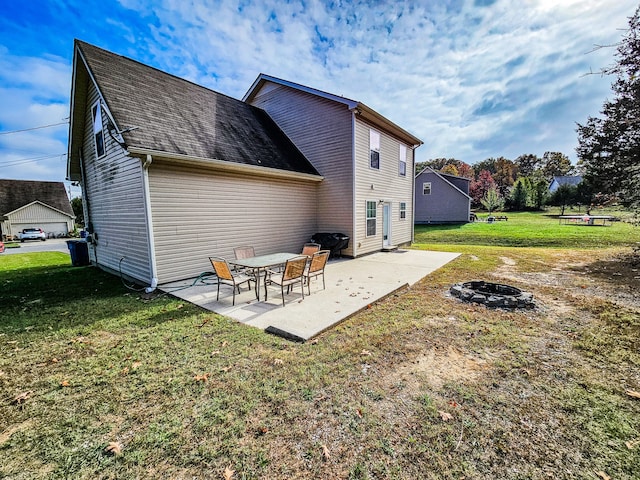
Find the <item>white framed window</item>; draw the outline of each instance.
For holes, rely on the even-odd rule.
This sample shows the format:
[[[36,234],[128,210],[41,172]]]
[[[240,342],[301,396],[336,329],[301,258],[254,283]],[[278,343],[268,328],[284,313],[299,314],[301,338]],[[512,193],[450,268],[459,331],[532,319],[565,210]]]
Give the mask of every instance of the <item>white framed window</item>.
[[[99,158],[105,155],[105,148],[101,108],[100,101],[97,101],[92,108],[92,119],[93,125],[94,141],[96,152],[97,157]]]
[[[431,182],[424,182],[423,185],[423,195],[431,195]]]
[[[374,130],[370,130],[370,168],[375,169],[380,169],[380,133]]]
[[[399,147],[399,175],[402,176],[406,176],[406,167],[407,151],[407,147],[404,145],[400,144]]]
[[[376,234],[377,207],[377,201],[366,201],[366,236],[375,236]]]
[[[406,219],[406,203],[404,202],[400,202],[400,219]]]

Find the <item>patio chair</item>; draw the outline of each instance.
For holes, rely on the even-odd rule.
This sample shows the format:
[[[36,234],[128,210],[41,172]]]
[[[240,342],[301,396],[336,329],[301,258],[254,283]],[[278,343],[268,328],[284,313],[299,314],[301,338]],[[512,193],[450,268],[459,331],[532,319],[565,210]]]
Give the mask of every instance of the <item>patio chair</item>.
[[[242,246],[233,248],[234,252],[235,259],[244,259],[248,258],[255,257],[255,251],[253,246]],[[259,281],[255,274],[253,270],[238,266],[234,265],[232,268],[234,272],[242,273],[246,275],[251,276],[254,281]]]
[[[324,271],[330,254],[330,250],[322,250],[313,254],[310,261],[303,274],[304,279],[307,284],[308,288],[308,293],[310,296],[310,283],[311,279],[322,275],[323,287],[323,291],[326,287],[325,284],[325,280]]]
[[[321,247],[321,245],[316,243],[305,243],[303,247],[303,249],[301,255],[304,255],[310,257],[315,253],[319,251]]]
[[[247,283],[248,288],[251,289],[250,283],[253,279],[253,278],[243,273],[233,273],[225,259],[218,257],[209,257],[210,260],[218,279],[217,288],[217,301],[219,300],[220,284],[224,284],[232,286],[233,290],[233,296],[232,305],[235,305],[235,302],[236,288],[240,294],[240,286],[245,283]]]
[[[308,257],[304,256],[298,256],[286,261],[282,274],[272,270],[268,270],[265,279],[265,302],[267,299],[268,290],[267,285],[274,284],[281,286],[281,291],[283,306],[285,306],[284,287],[287,286],[287,293],[289,293],[292,285],[299,283],[301,288],[302,295],[302,299],[304,299],[304,294],[303,275],[307,263]]]
[[[255,256],[255,251],[253,246],[242,246],[238,247],[234,247],[234,254],[236,259],[243,259],[253,257]]]

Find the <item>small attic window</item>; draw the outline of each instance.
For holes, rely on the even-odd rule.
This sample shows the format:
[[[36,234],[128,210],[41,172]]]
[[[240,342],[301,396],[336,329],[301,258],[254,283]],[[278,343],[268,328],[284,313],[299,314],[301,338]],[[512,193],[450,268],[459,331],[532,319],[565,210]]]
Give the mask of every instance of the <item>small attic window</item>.
[[[103,129],[101,108],[100,101],[97,101],[92,108],[92,116],[93,126],[94,140],[96,152],[97,157],[99,158],[105,155],[105,149]]]
[[[375,169],[380,169],[380,134],[374,130],[370,130],[370,168]]]
[[[399,146],[399,175],[402,176],[406,176],[406,172],[407,148],[405,145],[401,144]]]

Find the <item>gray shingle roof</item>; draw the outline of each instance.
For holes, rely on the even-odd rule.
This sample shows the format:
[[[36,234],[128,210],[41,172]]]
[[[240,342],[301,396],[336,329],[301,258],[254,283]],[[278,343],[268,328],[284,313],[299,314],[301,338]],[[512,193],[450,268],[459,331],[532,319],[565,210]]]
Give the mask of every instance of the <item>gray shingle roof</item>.
[[[573,185],[573,186],[577,185],[582,182],[582,176],[555,176],[554,175],[553,180],[555,180],[558,185]]]
[[[35,181],[0,179],[0,215],[4,215],[31,203],[35,201],[39,201],[47,205],[70,215],[74,216],[63,182]]]
[[[123,133],[127,146],[143,148],[207,159],[214,159],[243,164],[261,166],[302,173],[320,175],[312,165],[264,111],[240,101],[130,59],[107,51],[76,39],[76,44],[82,53],[115,120],[121,130],[135,126],[139,128]]]

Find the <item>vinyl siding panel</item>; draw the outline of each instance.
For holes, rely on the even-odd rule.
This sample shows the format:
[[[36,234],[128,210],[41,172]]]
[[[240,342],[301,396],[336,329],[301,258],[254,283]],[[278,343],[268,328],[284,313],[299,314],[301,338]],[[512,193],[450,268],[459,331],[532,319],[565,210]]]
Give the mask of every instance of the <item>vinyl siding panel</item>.
[[[98,265],[114,271],[122,269],[122,273],[145,283],[151,283],[149,242],[146,224],[145,201],[142,180],[142,168],[140,159],[131,157],[127,153],[106,131],[108,119],[103,106],[102,115],[106,155],[98,159],[95,151],[91,113],[93,104],[98,100],[98,93],[93,83],[89,81],[88,90],[88,103],[85,112],[85,123],[83,147],[84,171],[84,180],[83,189],[88,216],[85,220],[90,222],[97,237],[97,243],[89,245],[90,259]]]
[[[212,271],[208,256],[219,256],[230,259],[234,258],[233,248],[242,245],[253,245],[257,255],[278,252],[298,253],[317,229],[315,214],[317,207],[317,184],[294,180],[254,177],[189,167],[183,167],[154,161],[149,170],[149,180],[158,276],[160,283],[194,277],[205,271]]]
[[[470,198],[464,195],[451,184],[436,174],[425,170],[416,177],[415,184],[415,224],[443,223],[455,223],[468,222],[470,213]],[[431,194],[427,195],[423,195],[423,183],[431,182]]]
[[[353,238],[353,199],[352,142],[352,114],[345,105],[285,86],[266,83],[253,99],[252,104],[265,110],[325,179],[318,188],[317,219],[317,231],[343,233]],[[346,250],[342,253],[348,256],[353,255],[352,242]]]
[[[410,145],[407,145],[406,172],[404,176],[399,174],[400,142],[394,137],[357,119],[355,140],[356,162],[355,209],[356,223],[356,239],[358,243],[357,256],[380,250],[383,245],[383,205],[379,203],[380,199],[391,204],[391,245],[401,245],[411,242],[413,235],[413,186],[414,152]],[[380,169],[370,169],[370,131],[373,127],[380,135]],[[378,206],[377,211],[376,236],[366,236],[366,201],[375,201]],[[406,205],[406,218],[400,220],[400,205],[403,201]]]

